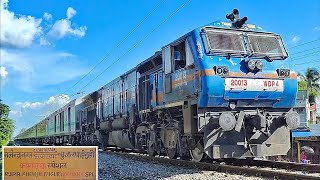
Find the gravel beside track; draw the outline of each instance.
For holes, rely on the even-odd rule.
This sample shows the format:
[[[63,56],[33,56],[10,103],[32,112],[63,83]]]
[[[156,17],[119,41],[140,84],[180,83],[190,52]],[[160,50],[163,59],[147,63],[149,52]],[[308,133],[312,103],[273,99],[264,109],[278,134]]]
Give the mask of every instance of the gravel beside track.
[[[260,167],[266,167],[271,168],[276,170],[279,169],[279,170],[284,169],[290,172],[295,171],[300,171],[301,173],[305,173],[313,175],[320,177],[320,164],[305,164],[290,162],[273,161],[263,160],[253,160],[235,159],[224,159],[223,161],[219,161],[219,162],[223,162],[227,164],[239,166],[246,166],[255,167],[253,166]]]
[[[204,171],[183,167],[174,166],[168,165],[155,164],[150,162],[144,162],[116,155],[103,152],[99,152],[99,180],[109,179],[112,180],[128,179],[141,180],[165,179],[176,180],[186,179],[187,180],[202,180],[211,179],[234,180],[239,180],[243,179],[254,180],[261,180],[262,178],[231,174],[223,173],[212,171]]]
[[[109,179],[262,179],[261,177],[272,179],[320,179],[319,173],[308,173],[301,171],[289,171],[285,169],[281,169],[251,166],[234,166],[209,163],[199,163],[181,160],[171,160],[167,158],[152,157],[145,155],[140,155],[137,153],[131,153],[113,152],[109,151],[107,152],[99,152],[103,156],[98,158],[100,159],[108,158],[106,160],[112,163],[102,162],[105,164],[99,164],[99,175],[100,171],[107,172],[102,175],[101,179],[106,179],[105,176],[109,174]]]

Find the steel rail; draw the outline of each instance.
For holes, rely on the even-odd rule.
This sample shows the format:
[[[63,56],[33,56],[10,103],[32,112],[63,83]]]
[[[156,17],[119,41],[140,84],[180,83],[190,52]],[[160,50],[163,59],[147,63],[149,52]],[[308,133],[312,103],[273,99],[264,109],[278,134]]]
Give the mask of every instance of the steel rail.
[[[241,175],[245,175],[259,177],[276,179],[280,179],[301,180],[299,179],[307,180],[311,180],[320,179],[320,177],[313,176],[307,175],[296,174],[292,173],[275,171],[256,168],[248,168],[239,166],[229,165],[217,164],[202,162],[196,162],[177,159],[171,159],[158,157],[154,157],[145,155],[135,154],[131,154],[120,152],[108,151],[103,152],[124,157],[140,161],[149,162],[160,164],[170,164],[168,165],[187,167],[204,170],[213,171],[236,174]]]
[[[251,166],[265,167],[278,168],[282,169],[293,170],[302,171],[308,173],[320,173],[320,165],[316,164],[303,164],[291,162],[272,161],[266,160],[256,160],[238,159],[225,159],[223,160],[218,162],[224,162],[227,164],[242,166],[246,165]]]

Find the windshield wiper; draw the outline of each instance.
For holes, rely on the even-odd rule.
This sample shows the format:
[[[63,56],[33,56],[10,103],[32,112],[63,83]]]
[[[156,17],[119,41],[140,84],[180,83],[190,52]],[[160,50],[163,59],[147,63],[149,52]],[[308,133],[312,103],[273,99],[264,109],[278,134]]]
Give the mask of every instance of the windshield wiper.
[[[264,59],[265,59],[269,62],[270,62],[274,61],[268,56],[265,56]]]

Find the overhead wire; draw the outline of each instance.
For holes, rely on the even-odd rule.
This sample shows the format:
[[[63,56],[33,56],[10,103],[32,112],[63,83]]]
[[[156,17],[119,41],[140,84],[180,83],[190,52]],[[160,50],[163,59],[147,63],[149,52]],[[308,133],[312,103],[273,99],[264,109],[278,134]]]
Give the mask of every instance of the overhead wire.
[[[287,48],[289,49],[293,49],[298,47],[303,46],[307,44],[313,43],[319,41],[320,41],[320,38],[317,38],[317,39],[307,42],[294,46],[290,47]]]
[[[292,55],[290,56],[303,53],[311,51],[316,49],[320,49],[320,45],[319,47],[317,47],[309,49],[302,51],[294,53],[289,54]]]
[[[139,24],[138,24],[130,31],[114,46],[99,62],[87,73],[80,79],[74,84],[64,91],[63,94],[64,94],[73,88],[77,85],[92,72],[104,61],[106,60],[108,56],[112,54],[112,52],[121,46],[131,35],[139,29],[146,20],[150,18],[151,14],[155,13],[156,11],[165,0],[161,0],[140,22]]]
[[[138,41],[128,50],[117,59],[114,61],[113,61],[111,65],[110,65],[106,68],[99,74],[85,85],[78,91],[81,91],[91,84],[92,83],[100,76],[104,73],[111,67],[120,60],[128,54],[133,50],[145,40],[153,33],[165,23],[169,20],[182,9],[190,2],[193,0],[186,0],[182,5],[168,16],[160,23],[153,29],[142,38]]]
[[[146,15],[139,24],[128,33],[126,35],[119,43],[110,50],[104,58],[100,61],[87,73],[79,80],[74,84],[62,93],[64,94],[70,90],[78,84],[85,78],[95,69],[104,61],[105,61],[110,54],[116,49],[123,44],[125,40],[126,40],[148,19],[153,12],[160,7],[162,1],[160,1],[155,7],[152,11],[149,12],[147,16]],[[292,49],[319,41],[320,41],[320,38],[313,40],[305,43],[290,47],[287,49]],[[93,81],[102,74],[114,64],[118,61],[120,60],[120,58],[124,56],[124,54],[104,70],[97,76],[93,79]],[[295,53],[291,54],[294,55],[299,54],[305,52],[320,48],[320,47],[315,47],[317,48],[308,49],[308,50]],[[141,43],[140,41],[134,45],[133,48],[126,52],[125,55],[132,51],[135,47]],[[93,82],[89,81],[81,90],[82,90],[90,84]],[[308,54],[306,55],[312,56],[313,54],[317,54],[319,51],[314,53]],[[184,7],[190,0],[185,2],[182,6]],[[291,59],[294,60],[300,58],[301,56]],[[178,11],[179,11],[181,7],[180,7]],[[154,28],[154,30],[152,32],[156,30]],[[306,56],[304,55],[303,55],[304,57]],[[73,96],[72,94],[71,97]],[[166,0],[162,0],[164,1]]]
[[[301,55],[297,57],[292,58],[289,60],[294,61],[299,60],[299,59],[313,56],[320,54],[320,50],[318,51],[307,54]]]

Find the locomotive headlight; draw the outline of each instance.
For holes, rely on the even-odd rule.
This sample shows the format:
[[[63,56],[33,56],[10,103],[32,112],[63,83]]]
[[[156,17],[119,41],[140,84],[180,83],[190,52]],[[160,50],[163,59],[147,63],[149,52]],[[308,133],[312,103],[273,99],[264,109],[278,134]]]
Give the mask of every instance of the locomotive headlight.
[[[254,71],[256,66],[256,61],[254,60],[248,60],[246,63],[247,67],[250,71]]]
[[[255,65],[258,70],[262,70],[263,66],[263,62],[261,61],[256,61]]]

